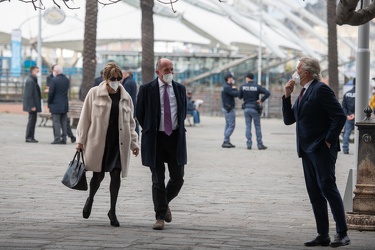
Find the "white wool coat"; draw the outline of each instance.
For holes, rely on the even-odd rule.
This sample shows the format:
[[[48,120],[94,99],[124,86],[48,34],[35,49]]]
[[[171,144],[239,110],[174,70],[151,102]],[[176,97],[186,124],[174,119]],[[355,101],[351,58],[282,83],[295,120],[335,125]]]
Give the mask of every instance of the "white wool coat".
[[[91,88],[86,97],[84,102],[76,132],[77,136],[77,143],[80,143],[84,145],[84,155],[86,170],[97,172],[102,172],[102,161],[104,153],[106,137],[112,101],[107,90],[105,80],[98,86]],[[119,103],[119,145],[122,170],[122,176],[123,178],[127,176],[129,167],[130,155],[133,150],[139,147],[137,143],[137,139],[138,135],[135,131],[135,121],[133,117],[133,111],[134,107],[131,98],[122,85],[120,85],[119,88],[121,95]]]

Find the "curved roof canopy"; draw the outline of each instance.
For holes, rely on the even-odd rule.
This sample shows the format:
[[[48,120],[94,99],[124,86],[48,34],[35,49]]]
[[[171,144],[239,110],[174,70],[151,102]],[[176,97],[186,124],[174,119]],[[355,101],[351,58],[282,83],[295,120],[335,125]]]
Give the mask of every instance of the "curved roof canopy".
[[[180,0],[172,5],[177,12],[173,13],[170,3],[165,5],[155,0],[154,13],[154,29],[155,41],[178,42],[196,44],[213,49],[221,49],[236,53],[253,53],[260,45],[275,57],[283,58],[287,57],[289,51],[300,51],[311,56],[318,57],[326,54],[327,50],[318,52],[301,40],[301,36],[290,28],[287,23],[292,22],[301,29],[317,38],[322,37],[316,33],[313,25],[326,29],[326,23],[312,15],[294,1],[286,0],[230,0],[221,2],[217,0]],[[111,42],[141,39],[141,21],[140,0],[123,0],[115,5],[99,6],[97,32],[97,45],[107,44]],[[58,25],[51,25],[42,20],[42,31],[43,47],[63,48],[82,51],[83,44],[85,7],[80,5],[80,9],[71,10],[64,9],[66,16],[65,21]],[[23,38],[29,39],[34,43],[38,32],[38,13],[28,4],[16,1],[16,2],[1,2],[0,17],[1,21],[0,32],[10,33],[14,29],[21,29]],[[349,47],[355,49],[354,45],[339,36]],[[320,42],[327,46],[326,38],[321,38]],[[47,8],[54,5],[50,2]]]

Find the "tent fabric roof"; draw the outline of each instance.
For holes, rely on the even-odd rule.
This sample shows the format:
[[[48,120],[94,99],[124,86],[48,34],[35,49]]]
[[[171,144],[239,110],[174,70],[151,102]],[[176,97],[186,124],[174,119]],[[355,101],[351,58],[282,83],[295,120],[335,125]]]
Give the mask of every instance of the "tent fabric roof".
[[[222,5],[235,11],[235,7],[225,2],[221,2],[219,8],[216,0],[197,1],[193,0],[180,0],[174,6],[177,12],[173,14],[170,5],[161,4],[155,1],[154,32],[156,41],[173,41],[199,44],[207,46],[217,46],[211,41],[217,41],[229,48],[235,50],[235,44],[247,45],[253,47],[261,45],[268,48],[272,52],[272,47],[285,49],[300,50],[302,46],[280,33],[277,28],[263,24],[263,39],[267,39],[267,43],[260,43],[258,36],[260,25],[255,14],[251,19],[240,14],[237,20],[247,25],[246,30],[235,22],[231,16],[221,10]],[[141,40],[141,14],[139,0],[124,0],[118,3],[99,8],[97,37],[98,45],[121,40]],[[85,7],[81,5],[79,10],[62,9],[66,15],[65,21],[58,25],[51,25],[42,20],[42,32],[43,46],[55,48],[63,48],[82,51],[84,30],[84,17]],[[18,2],[1,2],[0,17],[1,21],[0,32],[11,33],[12,29],[20,28],[22,32],[22,38],[34,40],[38,33],[38,12],[29,4]],[[200,33],[190,27],[186,22],[204,31]],[[256,4],[257,0],[241,0],[251,2]],[[4,35],[0,35],[0,41],[5,41]],[[255,32],[248,32],[250,28]],[[51,2],[47,8],[52,6]]]

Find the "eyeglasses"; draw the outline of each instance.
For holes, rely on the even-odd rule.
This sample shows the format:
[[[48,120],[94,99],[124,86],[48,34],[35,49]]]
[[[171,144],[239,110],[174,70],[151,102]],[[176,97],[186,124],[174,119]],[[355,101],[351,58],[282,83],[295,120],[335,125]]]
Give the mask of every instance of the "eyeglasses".
[[[118,78],[113,77],[108,80],[112,81],[116,81],[115,80],[119,81],[122,80],[122,77],[116,77]]]

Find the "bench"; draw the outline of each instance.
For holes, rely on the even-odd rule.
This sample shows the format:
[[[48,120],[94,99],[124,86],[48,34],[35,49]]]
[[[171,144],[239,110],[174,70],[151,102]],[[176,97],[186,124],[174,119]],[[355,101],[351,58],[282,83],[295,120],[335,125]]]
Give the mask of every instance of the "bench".
[[[67,114],[67,115],[69,119],[73,119],[73,124],[77,121],[79,120],[83,104],[83,102],[78,100],[73,100],[75,101],[69,101],[69,111]],[[44,126],[46,126],[46,123],[52,118],[52,114],[49,112],[43,112],[38,114],[41,119],[42,119],[39,125],[39,127]]]

